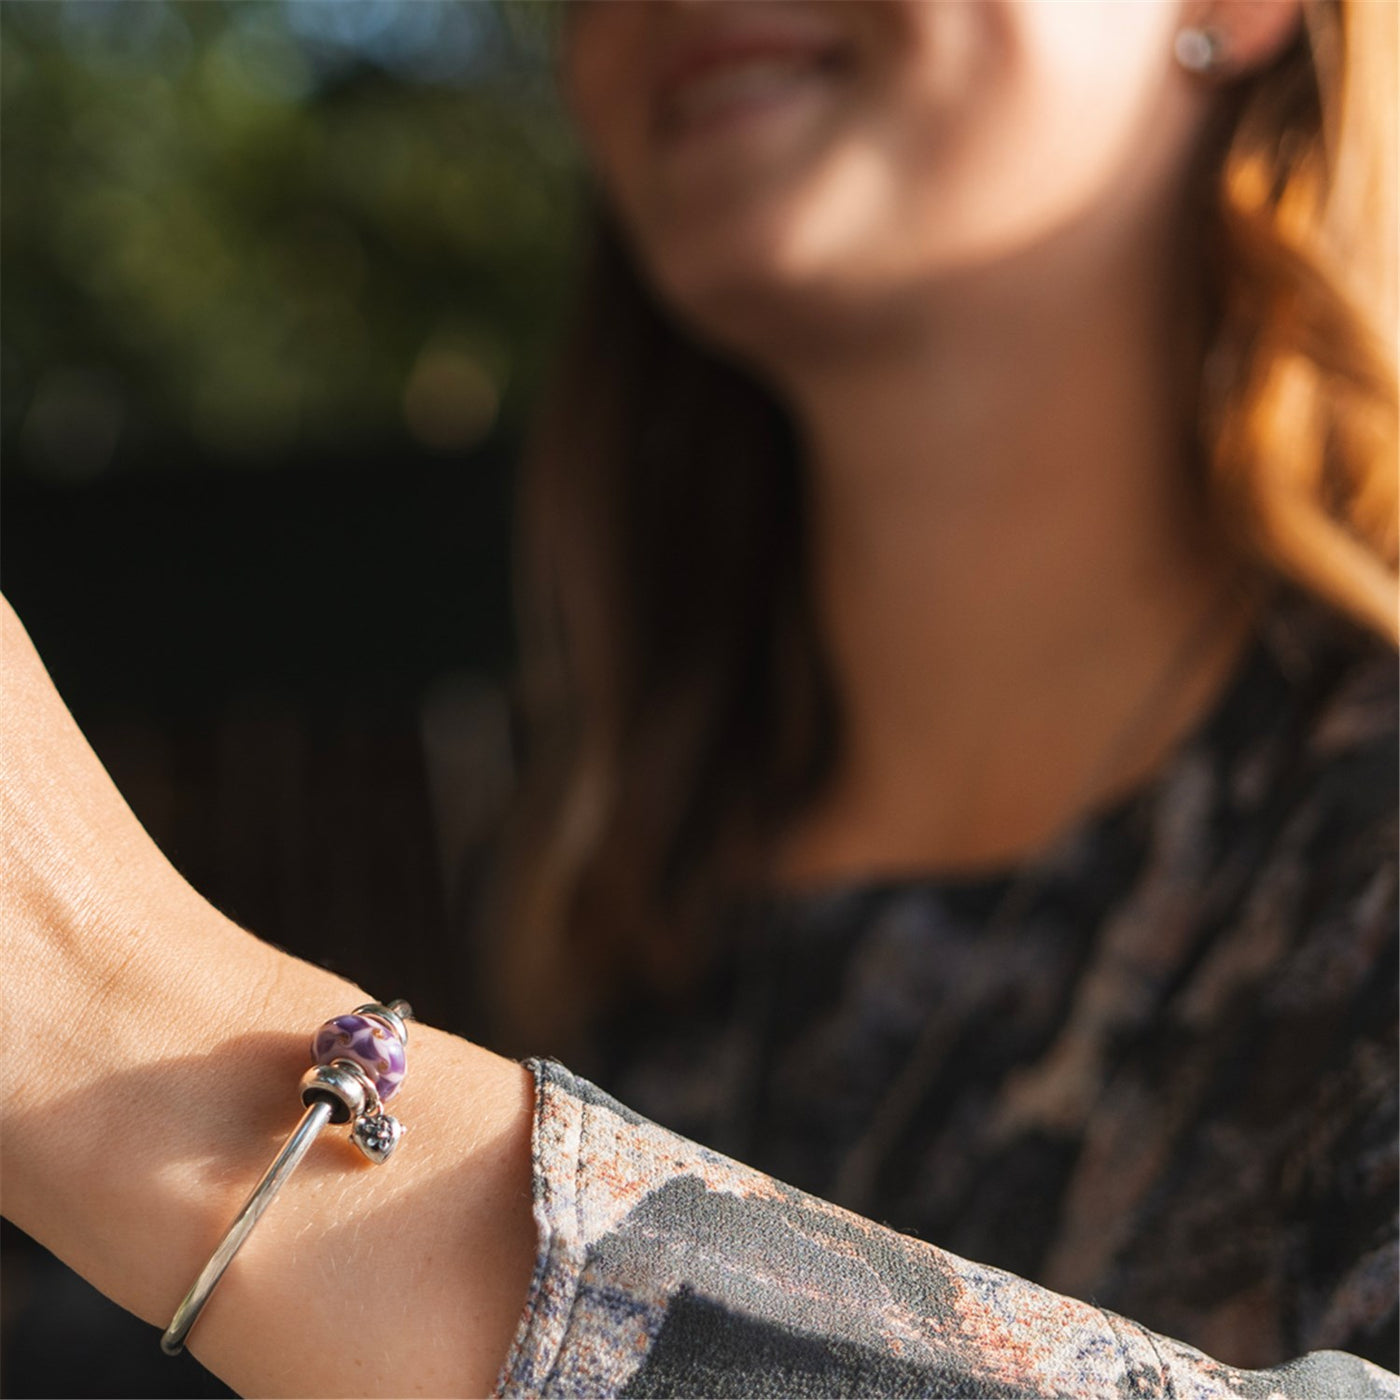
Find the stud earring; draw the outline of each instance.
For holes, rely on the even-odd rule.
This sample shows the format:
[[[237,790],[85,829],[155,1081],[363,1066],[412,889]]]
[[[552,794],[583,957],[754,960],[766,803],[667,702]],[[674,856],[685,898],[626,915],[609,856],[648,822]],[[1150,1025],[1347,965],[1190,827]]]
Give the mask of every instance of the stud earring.
[[[1206,74],[1216,71],[1220,66],[1224,56],[1225,46],[1222,34],[1216,29],[1201,27],[1184,27],[1177,32],[1174,43],[1174,53],[1177,60],[1185,70],[1194,74]]]

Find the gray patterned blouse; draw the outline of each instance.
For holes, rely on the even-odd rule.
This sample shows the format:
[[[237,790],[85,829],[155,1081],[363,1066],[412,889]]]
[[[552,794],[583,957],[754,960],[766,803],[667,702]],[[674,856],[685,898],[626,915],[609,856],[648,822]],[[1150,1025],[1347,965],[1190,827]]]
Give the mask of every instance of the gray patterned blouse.
[[[553,1062],[538,1062],[533,1191],[541,1244],[531,1293],[497,1389],[504,1396],[1397,1396],[1397,669],[1395,653],[1291,590],[1282,590],[1217,704],[1148,785],[1085,821],[1017,900],[1015,920],[996,916],[1021,871],[965,881],[904,882],[773,900],[735,912],[726,951],[705,985],[684,1004],[640,1006],[610,1027],[585,1069],[631,1108]]]

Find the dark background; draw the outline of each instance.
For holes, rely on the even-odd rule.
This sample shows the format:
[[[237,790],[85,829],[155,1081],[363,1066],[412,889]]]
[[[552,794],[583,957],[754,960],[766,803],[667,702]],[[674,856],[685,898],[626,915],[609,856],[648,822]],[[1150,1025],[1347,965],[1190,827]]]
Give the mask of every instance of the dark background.
[[[565,301],[576,225],[576,158],[561,121],[551,75],[555,6],[535,0],[235,0],[5,0],[0,7],[0,579],[85,732],[148,830],[199,890],[257,934],[388,997],[407,996],[426,1020],[471,1034],[470,914],[489,840],[512,782],[510,560],[512,473]],[[164,1358],[155,1329],[121,1312],[6,1222],[3,1235],[0,1388],[7,1397],[228,1395],[191,1357]]]

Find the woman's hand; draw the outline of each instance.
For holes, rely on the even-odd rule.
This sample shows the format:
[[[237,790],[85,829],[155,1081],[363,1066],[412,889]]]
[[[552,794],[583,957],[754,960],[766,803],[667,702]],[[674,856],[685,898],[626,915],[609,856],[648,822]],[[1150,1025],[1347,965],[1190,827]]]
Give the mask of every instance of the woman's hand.
[[[238,928],[192,890],[151,842],[74,724],[12,609],[0,602],[0,950],[6,969],[3,1021],[12,1055],[0,1129],[2,1212],[120,1304],[162,1328],[301,1111],[297,1088],[312,1029],[373,996],[323,969],[299,961]],[[531,1084],[523,1068],[430,1027],[414,1026],[408,1075],[394,1107],[408,1131],[392,1162],[374,1167],[341,1138],[319,1142],[253,1232],[191,1333],[189,1350],[239,1392],[269,1395],[482,1394],[491,1388],[520,1314],[535,1257],[530,1195]]]

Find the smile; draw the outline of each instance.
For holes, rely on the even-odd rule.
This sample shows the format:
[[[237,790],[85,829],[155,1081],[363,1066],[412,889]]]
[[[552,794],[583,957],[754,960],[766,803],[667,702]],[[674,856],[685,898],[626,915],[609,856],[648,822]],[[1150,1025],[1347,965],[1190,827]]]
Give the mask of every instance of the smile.
[[[844,47],[827,33],[735,32],[717,34],[676,53],[656,81],[654,113],[657,134],[669,139],[738,124],[828,85],[848,67]]]

